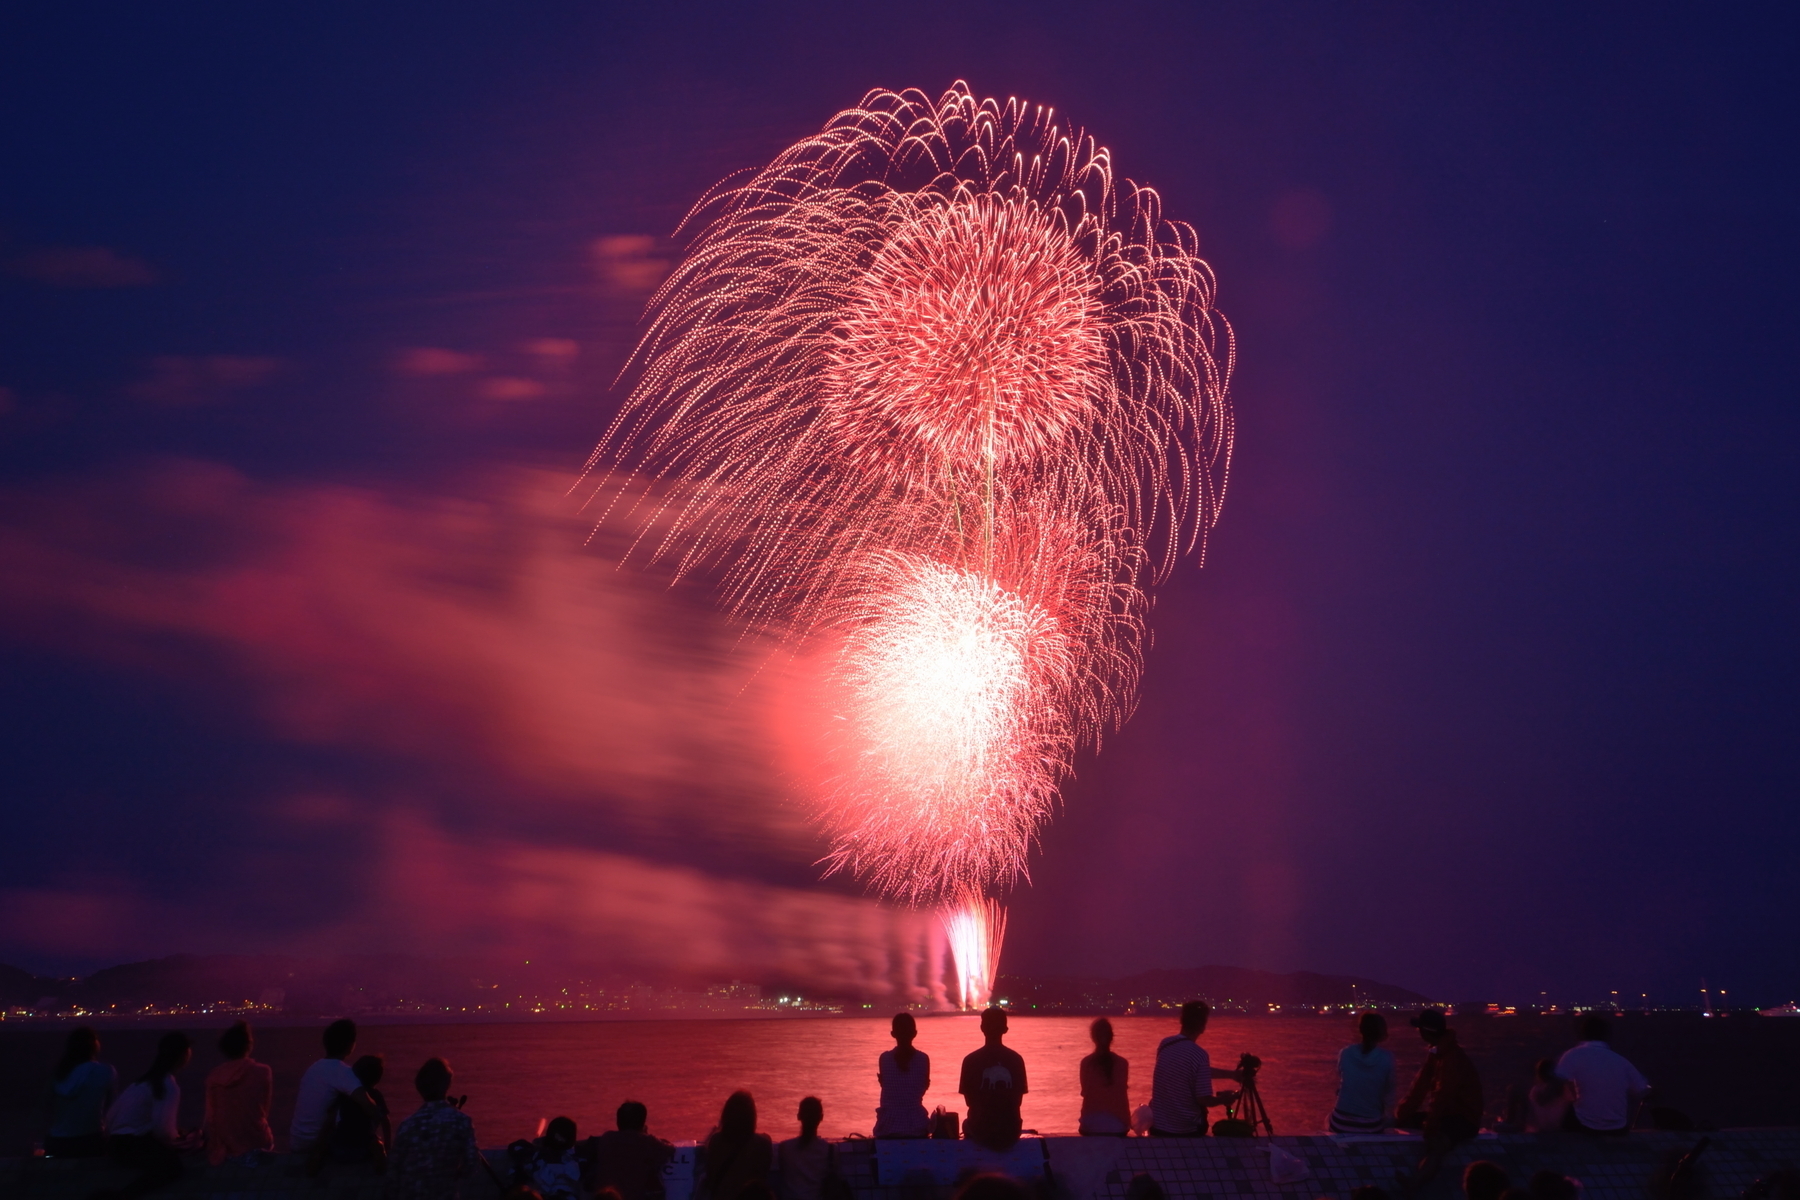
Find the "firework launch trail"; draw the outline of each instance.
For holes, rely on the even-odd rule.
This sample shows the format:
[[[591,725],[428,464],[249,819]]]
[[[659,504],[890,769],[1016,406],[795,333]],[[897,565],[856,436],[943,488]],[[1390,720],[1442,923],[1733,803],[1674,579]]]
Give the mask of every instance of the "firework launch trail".
[[[919,91],[875,91],[747,179],[713,191],[688,216],[689,252],[650,304],[649,325],[629,368],[635,388],[589,464],[605,491],[629,475],[659,480],[642,514],[640,552],[688,570],[718,571],[731,609],[754,627],[825,656],[835,729],[813,811],[831,846],[824,861],[896,901],[943,910],[964,1004],[986,1002],[1005,919],[996,897],[1025,876],[1027,855],[1080,748],[1093,746],[1133,708],[1140,671],[1146,588],[1203,543],[1223,499],[1231,446],[1231,331],[1214,309],[1214,280],[1189,226],[1163,220],[1155,192],[1114,178],[1109,152],[1041,106],[978,99],[960,82],[935,102]]]

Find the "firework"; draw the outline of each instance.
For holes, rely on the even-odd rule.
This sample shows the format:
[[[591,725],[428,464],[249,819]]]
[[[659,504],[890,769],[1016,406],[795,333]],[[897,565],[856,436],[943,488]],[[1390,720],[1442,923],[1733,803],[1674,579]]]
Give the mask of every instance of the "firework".
[[[1155,192],[1114,178],[1108,153],[1046,108],[976,99],[961,83],[935,102],[919,92],[874,92],[747,179],[715,190],[689,215],[690,251],[652,302],[648,329],[631,363],[636,386],[589,467],[662,480],[642,517],[641,551],[684,570],[718,570],[730,607],[753,626],[799,644],[829,645],[829,686],[842,721],[816,808],[832,847],[825,861],[894,898],[966,915],[1016,880],[1076,752],[1130,712],[1138,681],[1145,586],[1202,543],[1222,500],[1230,446],[1230,332],[1212,309],[1214,282],[1188,226],[1162,220]],[[953,945],[983,962],[966,933],[979,924],[996,954],[1002,919],[946,918]]]
[[[958,1001],[963,1009],[984,1008],[990,1001],[1004,935],[1006,919],[1004,908],[994,899],[970,893],[957,906],[940,911],[940,918],[951,950]]]

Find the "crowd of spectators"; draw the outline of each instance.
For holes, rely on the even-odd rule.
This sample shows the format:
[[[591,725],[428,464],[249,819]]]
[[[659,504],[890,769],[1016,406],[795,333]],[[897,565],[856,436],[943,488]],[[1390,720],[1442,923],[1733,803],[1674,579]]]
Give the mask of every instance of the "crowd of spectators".
[[[395,1128],[383,1090],[384,1060],[375,1054],[353,1059],[358,1035],[354,1021],[338,1020],[323,1030],[323,1054],[300,1077],[286,1148],[300,1169],[315,1176],[329,1165],[361,1165],[384,1175],[388,1200],[453,1200],[479,1175],[524,1200],[661,1200],[673,1144],[649,1133],[647,1107],[631,1100],[618,1107],[615,1128],[583,1142],[569,1117],[550,1119],[536,1138],[513,1143],[505,1173],[484,1159],[448,1062],[433,1056],[412,1078],[421,1104]],[[256,1167],[272,1157],[276,1141],[268,1120],[274,1072],[255,1060],[252,1029],[239,1020],[218,1039],[223,1061],[207,1076],[202,1127],[179,1129],[180,1074],[192,1057],[192,1042],[183,1032],[163,1034],[149,1070],[122,1090],[92,1028],[74,1029],[53,1075],[45,1153],[53,1157],[108,1157],[129,1171],[129,1182],[110,1195],[135,1198],[179,1179],[185,1153],[204,1151],[211,1164]],[[1393,1182],[1402,1195],[1428,1185],[1452,1150],[1477,1135],[1485,1113],[1482,1077],[1441,1009],[1427,1008],[1409,1021],[1427,1047],[1424,1065],[1401,1096],[1385,1018],[1371,1011],[1357,1018],[1357,1039],[1338,1054],[1338,1093],[1326,1125],[1341,1137],[1417,1130],[1422,1153],[1416,1167]],[[1155,1052],[1148,1102],[1132,1107],[1130,1062],[1113,1050],[1114,1028],[1106,1017],[1091,1022],[1092,1051],[1078,1063],[1081,1100],[1078,1129],[1083,1136],[1206,1137],[1213,1109],[1233,1110],[1255,1081],[1213,1066],[1203,1042],[1209,1007],[1198,1000],[1182,1006],[1178,1031],[1162,1039]],[[1007,1043],[1007,1011],[992,1006],[979,1019],[984,1042],[962,1059],[957,1079],[967,1116],[924,1108],[932,1077],[929,1056],[915,1047],[917,1021],[903,1012],[891,1024],[894,1047],[877,1057],[876,1138],[962,1137],[1001,1153],[1019,1140],[1028,1078],[1026,1060]],[[778,1143],[759,1129],[755,1098],[743,1089],[730,1094],[697,1157],[694,1200],[849,1200],[833,1144],[819,1134],[825,1115],[822,1100],[808,1095],[795,1113],[799,1134]],[[1650,1086],[1638,1070],[1610,1046],[1607,1020],[1591,1014],[1580,1022],[1580,1041],[1558,1059],[1538,1062],[1533,1083],[1510,1090],[1497,1130],[1615,1137],[1631,1129]],[[1472,1200],[1561,1200],[1555,1181],[1534,1178],[1522,1192],[1493,1163],[1477,1162],[1465,1171],[1464,1190]],[[1147,1175],[1134,1200],[1153,1200]],[[1244,1086],[1215,1092],[1217,1080]],[[1364,1188],[1361,1200],[1387,1193]]]

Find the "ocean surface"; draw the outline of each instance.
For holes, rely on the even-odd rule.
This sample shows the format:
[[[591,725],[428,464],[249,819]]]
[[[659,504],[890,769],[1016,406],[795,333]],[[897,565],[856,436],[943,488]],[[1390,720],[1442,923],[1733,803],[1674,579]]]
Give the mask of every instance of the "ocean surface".
[[[757,1098],[761,1128],[781,1139],[797,1132],[794,1110],[806,1094],[823,1100],[829,1137],[870,1132],[877,1097],[876,1056],[891,1045],[885,1017],[365,1026],[357,1050],[386,1056],[388,1074],[382,1086],[397,1121],[417,1106],[412,1073],[431,1054],[448,1058],[484,1146],[535,1135],[542,1120],[561,1114],[574,1118],[584,1136],[612,1127],[615,1109],[626,1098],[646,1103],[652,1131],[674,1140],[704,1137],[729,1091],[743,1087]],[[1671,1015],[1621,1017],[1612,1043],[1652,1080],[1658,1099],[1709,1127],[1800,1125],[1800,1019]],[[1218,1016],[1203,1039],[1216,1067],[1232,1067],[1244,1051],[1263,1059],[1260,1088],[1278,1134],[1321,1133],[1335,1093],[1336,1052],[1354,1037],[1349,1019]],[[1030,1082],[1023,1113],[1026,1127],[1046,1134],[1074,1132],[1079,1109],[1077,1061],[1090,1050],[1086,1018],[1014,1016],[1007,1042],[1025,1057]],[[0,1026],[0,1155],[26,1154],[43,1131],[47,1081],[68,1025]],[[1572,1022],[1566,1017],[1461,1018],[1455,1025],[1482,1073],[1491,1112],[1499,1109],[1507,1085],[1528,1082],[1533,1062],[1572,1045]],[[282,1146],[300,1073],[318,1055],[321,1023],[304,1026],[258,1026],[255,1057],[273,1066],[276,1081],[272,1121]],[[955,1091],[960,1058],[982,1042],[974,1016],[921,1017],[917,1046],[931,1057],[932,1088],[926,1105],[964,1109]],[[1155,1045],[1176,1025],[1169,1017],[1114,1018],[1117,1052],[1129,1060],[1132,1104],[1147,1101]],[[128,1081],[144,1070],[166,1022],[154,1026],[101,1023],[102,1055]],[[200,1124],[204,1074],[220,1060],[214,1043],[226,1020],[181,1024],[197,1041],[195,1061],[182,1076],[183,1126]],[[1402,1090],[1423,1061],[1423,1045],[1402,1021],[1388,1043],[1399,1061]]]

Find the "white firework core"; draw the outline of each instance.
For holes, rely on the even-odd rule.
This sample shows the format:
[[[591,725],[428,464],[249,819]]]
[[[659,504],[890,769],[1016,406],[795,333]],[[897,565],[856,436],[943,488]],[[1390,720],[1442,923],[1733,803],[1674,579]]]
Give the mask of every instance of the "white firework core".
[[[1007,882],[1000,874],[1022,860],[1037,827],[1048,814],[1073,739],[1063,702],[1074,674],[1077,649],[1050,614],[976,572],[903,554],[878,558],[874,569],[888,578],[887,586],[869,590],[881,603],[854,617],[835,667],[844,724],[836,802],[823,809],[834,836],[833,864],[872,879],[889,893],[919,902],[939,890],[946,876],[977,887]]]

